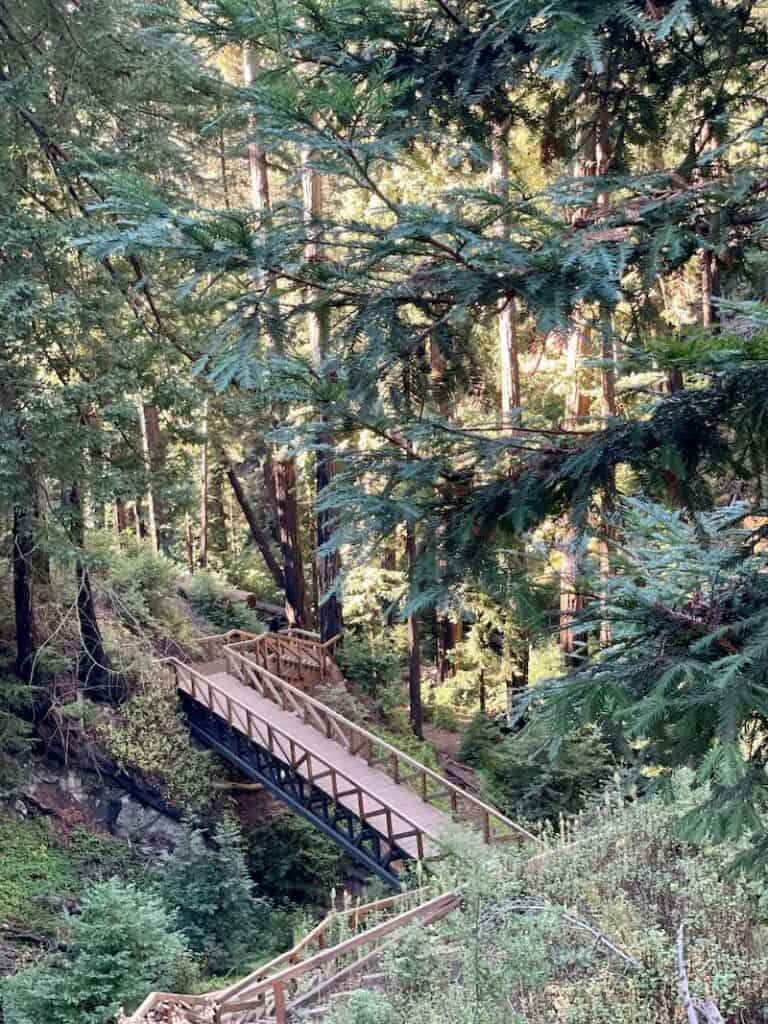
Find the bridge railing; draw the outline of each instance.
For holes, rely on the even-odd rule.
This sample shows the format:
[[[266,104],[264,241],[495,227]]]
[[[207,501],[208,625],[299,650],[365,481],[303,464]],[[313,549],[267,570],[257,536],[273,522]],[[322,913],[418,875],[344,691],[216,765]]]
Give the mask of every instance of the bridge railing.
[[[447,779],[359,725],[350,721],[321,702],[293,686],[251,659],[248,646],[238,645],[225,650],[224,655],[228,672],[283,710],[292,713],[352,754],[363,758],[370,766],[382,768],[397,783],[407,784],[426,802],[449,811],[454,820],[479,825],[486,844],[516,840],[541,843],[538,837]]]
[[[194,642],[201,648],[207,661],[213,661],[221,657],[225,648],[233,644],[249,643],[258,639],[261,634],[257,634],[244,630],[234,629],[223,633],[195,638]]]
[[[247,651],[251,658],[267,670],[273,670],[281,678],[288,678],[302,683],[309,677],[317,677],[323,682],[331,679],[333,664],[332,652],[339,638],[335,637],[323,644],[307,631],[288,630],[278,633],[267,633],[256,636],[244,637],[241,642],[236,641],[230,645],[242,652]]]
[[[402,848],[403,840],[414,839],[418,860],[434,850],[432,846],[438,837],[411,819],[406,812],[391,807],[362,783],[334,765],[323,755],[244,704],[211,679],[175,659],[166,659],[175,674],[177,687],[211,712],[307,779],[314,786],[322,781],[335,802],[345,801],[345,805],[362,821],[369,822],[391,847]],[[228,648],[225,653],[228,660],[232,652]],[[258,666],[252,666],[261,673],[266,672]],[[297,695],[302,692],[291,688]]]
[[[166,1009],[179,1008],[195,1011],[214,1008],[220,1021],[226,1016],[239,1012],[236,1005],[245,1001],[252,1003],[249,1016],[270,1013],[276,1017],[281,993],[284,1013],[304,1005],[318,994],[317,988],[325,990],[346,975],[365,967],[372,957],[381,953],[381,942],[403,928],[416,922],[427,925],[445,916],[460,905],[460,898],[453,892],[422,902],[426,890],[411,890],[400,894],[342,910],[331,911],[316,927],[290,949],[234,984],[206,995],[186,995],[158,992],[151,993],[131,1016],[123,1020],[122,1024],[146,1024]],[[288,1004],[286,997],[296,992],[308,975],[312,976],[313,988],[301,993]],[[327,975],[317,984],[318,966],[327,969]],[[339,930],[353,933],[339,941]],[[368,946],[374,949],[361,957],[357,954]],[[382,920],[382,916],[397,910],[396,916]],[[368,927],[371,917],[375,923]]]

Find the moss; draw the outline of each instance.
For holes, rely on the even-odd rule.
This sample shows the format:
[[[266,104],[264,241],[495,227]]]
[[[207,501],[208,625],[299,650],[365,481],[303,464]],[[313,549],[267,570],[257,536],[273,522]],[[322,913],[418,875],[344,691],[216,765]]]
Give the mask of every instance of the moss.
[[[79,827],[64,835],[59,835],[47,819],[32,819],[22,820],[0,815],[0,922],[18,924],[29,930],[49,934],[55,934],[62,906],[69,901],[77,901],[85,890],[95,881],[105,880],[115,876],[136,881],[145,874],[145,867],[129,846],[114,837]]]
[[[21,924],[27,929],[52,933],[55,929],[56,918],[50,906],[46,906],[47,897],[73,897],[77,890],[77,872],[46,821],[21,820],[0,816],[0,922]]]

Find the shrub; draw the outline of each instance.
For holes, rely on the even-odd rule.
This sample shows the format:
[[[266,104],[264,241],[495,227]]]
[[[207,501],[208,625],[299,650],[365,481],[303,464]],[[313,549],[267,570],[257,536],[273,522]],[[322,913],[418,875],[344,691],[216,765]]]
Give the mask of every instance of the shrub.
[[[192,579],[188,592],[188,599],[194,610],[223,632],[232,629],[240,629],[255,633],[264,633],[264,625],[258,615],[245,602],[233,599],[232,589],[215,574],[211,572],[197,572]]]
[[[33,745],[31,726],[26,718],[33,703],[34,689],[11,674],[4,674],[0,665],[0,797],[7,796],[14,788],[18,781],[21,759],[28,754]]]
[[[501,742],[502,734],[498,721],[479,711],[471,720],[463,736],[459,752],[459,757],[461,761],[473,767],[479,767],[490,749]]]
[[[374,991],[360,989],[351,992],[344,1008],[338,1019],[340,1024],[395,1024],[396,1016],[394,1008],[384,994]]]
[[[569,733],[554,751],[540,720],[534,717],[522,732],[508,736],[500,743],[485,750],[480,756],[479,765],[482,782],[488,798],[511,815],[531,821],[557,818],[559,814],[572,814],[582,809],[588,796],[601,787],[615,772],[616,766],[611,752],[594,728],[586,727]]]
[[[258,882],[260,889],[277,902],[283,904],[301,904],[313,900],[327,905],[329,891],[338,883],[340,877],[341,855],[337,847],[302,818],[282,812],[248,834],[248,863],[251,874]]]
[[[174,687],[158,682],[121,705],[119,721],[100,726],[98,735],[120,767],[126,770],[136,770],[160,783],[168,797],[191,812],[198,813],[210,810],[219,796],[212,783],[223,776],[220,764],[211,753],[198,750],[190,742],[189,731],[182,717]]]
[[[174,927],[174,919],[155,895],[113,880],[94,887],[83,902],[81,915],[68,919],[70,943],[65,955],[48,957],[5,982],[2,989],[4,1022],[8,1024],[106,1024],[123,1008],[131,1012],[152,989],[187,988],[194,971],[186,940]]]
[[[402,701],[403,693],[403,682],[404,660],[402,652],[391,636],[386,637],[382,636],[363,640],[347,637],[342,648],[338,651],[338,661],[347,679],[358,686],[377,702],[380,710],[385,714]]]
[[[248,873],[245,859],[241,832],[234,822],[226,819],[216,827],[212,841],[207,840],[203,832],[197,829],[190,831],[163,869],[160,880],[161,894],[167,906],[175,911],[179,926],[186,937],[192,950],[202,955],[208,970],[214,973],[222,972],[242,965],[246,957],[255,951],[257,940],[260,947],[271,951],[273,944],[269,939],[270,909],[266,902],[256,898],[253,882]]]

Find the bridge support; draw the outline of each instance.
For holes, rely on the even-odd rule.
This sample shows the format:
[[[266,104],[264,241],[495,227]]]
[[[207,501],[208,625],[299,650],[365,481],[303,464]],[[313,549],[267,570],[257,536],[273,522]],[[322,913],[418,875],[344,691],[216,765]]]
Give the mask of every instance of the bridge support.
[[[308,821],[340,847],[353,859],[379,877],[393,890],[399,891],[403,886],[392,864],[408,860],[410,856],[396,845],[392,845],[378,832],[347,809],[334,801],[330,795],[313,785],[293,768],[253,741],[182,691],[180,699],[194,735],[206,745],[212,748],[246,775],[263,785],[270,793]]]

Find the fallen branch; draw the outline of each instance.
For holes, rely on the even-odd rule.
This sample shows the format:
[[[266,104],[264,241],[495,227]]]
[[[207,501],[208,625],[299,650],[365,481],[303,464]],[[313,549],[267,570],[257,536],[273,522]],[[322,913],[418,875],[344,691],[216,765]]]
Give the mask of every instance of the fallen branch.
[[[552,904],[521,901],[515,901],[494,909],[493,917],[498,913],[516,912],[521,913],[542,913],[549,912],[554,913],[574,927],[584,930],[591,934],[598,944],[604,947],[634,969],[641,969],[642,965],[638,960],[612,942],[609,938],[586,922],[566,912]]]
[[[715,1004],[709,999],[695,999],[691,997],[684,956],[684,925],[681,921],[677,935],[677,953],[680,993],[688,1024],[725,1024],[724,1020]]]

